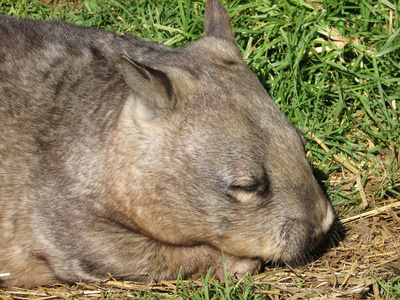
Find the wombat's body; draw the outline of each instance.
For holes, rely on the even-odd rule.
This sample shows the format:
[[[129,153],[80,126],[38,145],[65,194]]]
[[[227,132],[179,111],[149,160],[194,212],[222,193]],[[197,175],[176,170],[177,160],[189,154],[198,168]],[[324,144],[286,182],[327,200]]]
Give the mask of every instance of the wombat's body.
[[[216,276],[222,275],[221,247],[225,253],[228,271],[238,275],[257,270],[262,260],[300,261],[324,239],[334,219],[333,211],[314,178],[304,153],[301,135],[281,113],[241,58],[230,28],[228,15],[218,0],[210,0],[206,7],[205,27],[206,37],[185,48],[177,50],[131,37],[55,22],[45,23],[0,16],[0,273],[11,273],[0,278],[0,285],[32,286],[64,281],[94,281],[112,275],[135,280],[175,279],[180,267],[185,278],[213,267]]]

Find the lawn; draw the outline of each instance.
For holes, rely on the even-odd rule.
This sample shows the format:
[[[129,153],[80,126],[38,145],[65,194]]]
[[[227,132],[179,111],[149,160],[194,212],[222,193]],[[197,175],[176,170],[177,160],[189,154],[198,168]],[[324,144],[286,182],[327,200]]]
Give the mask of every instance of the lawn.
[[[119,299],[129,297],[143,299],[165,298],[222,299],[293,299],[331,297],[362,299],[400,299],[400,121],[400,34],[399,1],[379,0],[295,0],[269,1],[232,0],[225,3],[231,17],[235,35],[245,61],[256,74],[282,111],[308,138],[307,155],[317,177],[346,229],[346,238],[313,263],[295,269],[271,266],[264,273],[238,281],[217,282],[205,276],[204,280],[163,282],[149,285],[111,280],[95,285],[80,284],[55,286],[30,290],[11,288],[0,290],[0,299],[57,299]],[[101,28],[121,34],[132,34],[141,38],[175,47],[181,47],[203,36],[203,23],[204,3],[200,1],[166,0],[106,1],[52,1],[0,0],[0,12],[9,15],[42,20],[60,19],[70,23]]]

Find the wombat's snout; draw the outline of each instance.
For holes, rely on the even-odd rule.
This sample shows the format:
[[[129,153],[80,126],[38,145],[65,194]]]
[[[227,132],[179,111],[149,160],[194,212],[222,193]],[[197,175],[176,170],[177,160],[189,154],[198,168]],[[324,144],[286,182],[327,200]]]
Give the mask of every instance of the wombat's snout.
[[[336,218],[336,215],[331,204],[327,199],[323,198],[317,202],[316,209],[315,211],[309,210],[305,206],[305,215],[303,219],[304,225],[303,229],[308,227],[308,234],[306,229],[303,231],[299,230],[299,236],[303,235],[303,241],[309,241],[309,245],[300,243],[304,248],[312,257],[315,252],[325,241],[330,240],[332,227]],[[298,257],[288,259],[289,262],[296,264],[306,262],[310,259],[309,255],[304,255],[303,251],[297,251]],[[307,235],[310,235],[308,240]],[[299,250],[301,250],[302,247],[299,247]],[[299,226],[300,229],[303,226]]]
[[[264,250],[268,253],[264,258],[264,260],[276,262],[284,262],[293,265],[302,265],[310,260],[318,250],[317,249],[328,239],[330,239],[330,232],[336,217],[332,207],[327,200],[324,209],[322,210],[311,212],[300,218],[289,216],[282,221],[279,233],[275,241],[276,245],[268,245]]]
[[[304,197],[302,201],[283,201],[290,207],[286,212],[282,212],[280,219],[275,219],[275,226],[269,227],[269,233],[270,239],[266,239],[261,252],[264,253],[263,259],[266,261],[279,262],[284,262],[293,265],[301,265],[309,261],[319,250],[322,244],[326,241],[331,241],[332,232],[336,218],[332,205],[323,195],[322,190],[318,190],[315,194],[308,194],[308,197]]]

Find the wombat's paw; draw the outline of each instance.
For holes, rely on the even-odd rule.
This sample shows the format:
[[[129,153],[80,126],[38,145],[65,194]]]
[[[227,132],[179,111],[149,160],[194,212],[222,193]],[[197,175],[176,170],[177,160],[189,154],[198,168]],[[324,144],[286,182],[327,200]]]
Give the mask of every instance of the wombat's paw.
[[[253,275],[258,273],[261,268],[262,264],[260,260],[246,258],[242,258],[230,255],[225,254],[225,263],[227,272],[231,277],[236,278],[240,278],[244,276],[249,272]],[[215,272],[215,276],[222,280],[225,278],[224,273],[224,269],[223,265],[216,267]]]

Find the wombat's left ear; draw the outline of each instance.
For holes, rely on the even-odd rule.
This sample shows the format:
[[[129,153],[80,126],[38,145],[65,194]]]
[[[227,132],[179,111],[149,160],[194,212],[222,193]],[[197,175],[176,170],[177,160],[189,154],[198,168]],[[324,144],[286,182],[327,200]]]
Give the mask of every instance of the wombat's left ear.
[[[231,27],[229,14],[225,8],[219,0],[208,0],[205,7],[204,27],[205,35],[209,37],[212,36],[222,39],[230,41],[236,44],[234,35]]]
[[[141,104],[142,115],[147,119],[151,119],[164,113],[170,109],[172,105],[171,102],[172,86],[168,77],[164,72],[155,69],[133,60],[125,55],[121,55],[120,60],[123,74],[125,82],[133,92],[136,98]]]

